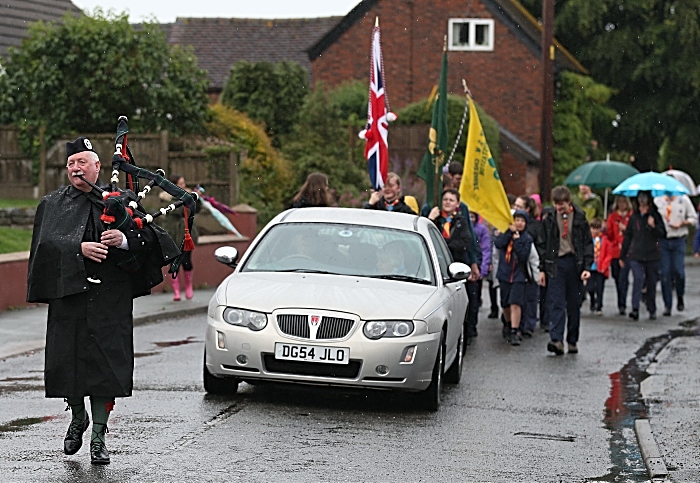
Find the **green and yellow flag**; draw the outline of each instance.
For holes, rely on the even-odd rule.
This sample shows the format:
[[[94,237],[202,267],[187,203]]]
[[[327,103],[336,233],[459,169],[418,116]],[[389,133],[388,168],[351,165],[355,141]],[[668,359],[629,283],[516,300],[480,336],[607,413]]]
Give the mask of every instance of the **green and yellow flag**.
[[[463,175],[459,189],[461,198],[468,206],[470,210],[478,213],[488,222],[502,232],[507,230],[508,226],[513,223],[513,219],[509,203],[489,148],[472,97],[468,96],[470,119]]]
[[[437,204],[439,207],[438,197],[442,187],[442,168],[447,158],[446,152],[448,143],[447,122],[447,54],[443,51],[442,65],[437,97],[434,106],[427,150],[423,157],[417,175],[426,182],[426,202],[431,208]]]

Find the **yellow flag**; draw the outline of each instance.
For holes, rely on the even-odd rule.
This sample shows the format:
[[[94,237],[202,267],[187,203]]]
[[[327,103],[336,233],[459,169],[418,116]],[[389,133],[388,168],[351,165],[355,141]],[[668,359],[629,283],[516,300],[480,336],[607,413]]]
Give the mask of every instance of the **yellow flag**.
[[[488,222],[502,232],[507,230],[508,226],[513,223],[513,219],[509,203],[485,137],[473,100],[468,96],[470,119],[464,169],[459,191],[461,199],[466,203],[470,211],[477,212]]]

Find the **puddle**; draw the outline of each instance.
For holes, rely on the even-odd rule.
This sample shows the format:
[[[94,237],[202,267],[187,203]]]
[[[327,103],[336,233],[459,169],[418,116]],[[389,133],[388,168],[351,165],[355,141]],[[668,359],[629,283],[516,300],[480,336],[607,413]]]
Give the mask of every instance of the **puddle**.
[[[151,356],[155,355],[160,354],[160,351],[155,351],[153,352],[135,352],[134,354],[134,358],[139,358]]]
[[[23,418],[14,420],[0,426],[0,436],[4,433],[20,431],[26,429],[31,426],[37,424],[59,418],[56,416],[45,416],[43,417]]]
[[[26,381],[30,381],[43,380],[43,376],[29,376],[25,377],[9,377],[1,379],[0,378],[0,382],[9,382]]]
[[[159,347],[163,347],[164,348],[177,346],[184,345],[192,343],[202,342],[203,341],[196,340],[196,336],[191,336],[181,340],[176,341],[160,342],[154,342],[153,344]]]
[[[672,340],[677,337],[698,335],[700,329],[695,327],[691,329],[672,330],[667,333],[647,340],[630,361],[618,372],[610,374],[610,394],[605,404],[604,421],[605,426],[611,433],[609,448],[612,465],[608,474],[601,477],[591,479],[588,481],[611,482],[646,482],[650,481],[638,444],[634,430],[634,420],[647,417],[647,409],[640,391],[640,384],[647,377],[646,368],[654,361],[661,350]]]

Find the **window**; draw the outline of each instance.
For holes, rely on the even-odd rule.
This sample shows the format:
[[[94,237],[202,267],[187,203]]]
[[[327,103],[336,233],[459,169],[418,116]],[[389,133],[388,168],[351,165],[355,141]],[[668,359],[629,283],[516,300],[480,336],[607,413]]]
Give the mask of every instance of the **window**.
[[[450,19],[448,27],[448,49],[454,51],[493,51],[494,47],[494,21],[491,19],[483,19],[474,18],[470,19]]]
[[[429,233],[435,248],[436,253],[440,267],[442,278],[445,279],[449,277],[449,272],[448,267],[453,261],[452,256],[443,237],[436,228],[431,226],[429,229]]]

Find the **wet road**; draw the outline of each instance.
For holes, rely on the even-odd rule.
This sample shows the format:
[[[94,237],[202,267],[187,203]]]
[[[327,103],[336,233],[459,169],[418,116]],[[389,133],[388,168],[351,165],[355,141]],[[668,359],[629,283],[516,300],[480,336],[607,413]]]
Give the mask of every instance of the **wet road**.
[[[427,413],[414,409],[401,394],[350,392],[283,385],[254,387],[243,383],[236,397],[207,397],[201,387],[204,317],[175,319],[136,328],[135,397],[117,400],[107,440],[113,463],[105,468],[90,466],[87,442],[76,456],[64,456],[61,443],[70,418],[61,401],[43,398],[43,351],[0,361],[0,472],[2,481],[128,481],[151,482],[192,481],[480,481],[507,482],[646,481],[646,473],[629,421],[644,414],[644,408],[635,406],[636,382],[629,363],[656,353],[652,348],[635,355],[649,341],[679,327],[680,317],[634,322],[622,317],[584,318],[579,354],[557,357],[546,354],[547,334],[541,331],[518,348],[507,347],[500,335],[500,323],[487,319],[482,310],[479,336],[466,354],[462,384],[446,387],[440,412]]]

